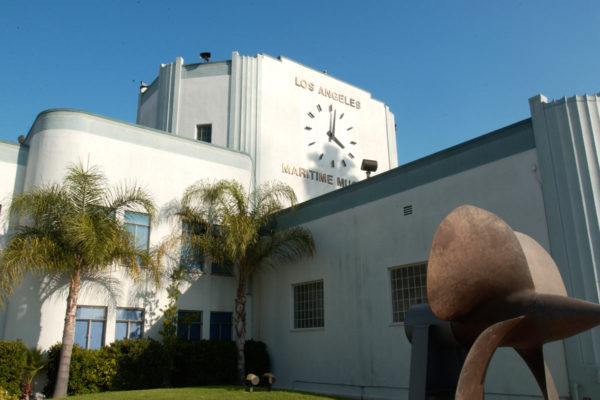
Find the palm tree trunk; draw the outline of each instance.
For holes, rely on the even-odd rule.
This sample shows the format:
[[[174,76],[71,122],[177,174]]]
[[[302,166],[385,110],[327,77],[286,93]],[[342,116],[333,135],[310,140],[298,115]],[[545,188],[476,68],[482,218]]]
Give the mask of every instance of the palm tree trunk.
[[[237,372],[238,384],[243,385],[245,382],[245,348],[246,326],[246,313],[245,309],[246,303],[246,280],[241,273],[238,282],[237,293],[235,301],[235,323],[236,337],[237,359]]]
[[[66,397],[68,386],[70,364],[74,340],[74,336],[76,317],[77,302],[80,286],[81,273],[79,268],[76,268],[72,276],[67,301],[67,305],[59,363],[58,371],[56,381],[53,398]]]

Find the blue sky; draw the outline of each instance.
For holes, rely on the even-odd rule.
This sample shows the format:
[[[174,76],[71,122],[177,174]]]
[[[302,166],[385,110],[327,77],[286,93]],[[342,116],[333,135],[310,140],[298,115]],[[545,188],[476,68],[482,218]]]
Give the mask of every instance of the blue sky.
[[[135,120],[140,79],[150,83],[156,76],[160,64],[174,61],[177,56],[182,56],[187,64],[199,62],[199,51],[212,51],[212,60],[230,59],[232,50],[246,56],[264,53],[274,56],[282,55],[318,70],[327,69],[329,74],[369,91],[389,106],[396,118],[399,164],[405,163],[529,117],[528,98],[540,93],[550,98],[600,92],[599,1],[368,1],[311,1],[177,1],[28,1],[2,0],[0,4],[0,75],[4,79],[0,93],[0,139],[14,141],[21,134],[26,134],[38,113],[49,108],[76,108],[131,122]]]

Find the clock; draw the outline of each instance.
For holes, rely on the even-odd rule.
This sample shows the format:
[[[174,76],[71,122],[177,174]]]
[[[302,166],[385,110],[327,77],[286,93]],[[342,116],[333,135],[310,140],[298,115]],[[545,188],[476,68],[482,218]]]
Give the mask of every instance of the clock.
[[[308,149],[309,158],[324,167],[344,169],[356,166],[359,151],[358,144],[356,137],[357,133],[355,126],[352,123],[350,116],[341,109],[337,109],[331,104],[327,105],[317,104],[306,113],[306,123],[304,127],[305,142]]]

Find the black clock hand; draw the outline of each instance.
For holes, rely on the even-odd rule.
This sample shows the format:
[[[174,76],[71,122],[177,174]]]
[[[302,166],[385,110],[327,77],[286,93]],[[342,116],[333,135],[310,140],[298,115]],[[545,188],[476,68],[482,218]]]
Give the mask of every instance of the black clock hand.
[[[331,130],[332,135],[335,135],[335,126],[336,114],[337,110],[334,110],[333,120],[333,124]]]
[[[333,140],[338,146],[340,146],[343,150],[345,147],[335,136],[332,132],[328,132],[329,140],[329,141]]]
[[[330,118],[329,129],[327,133],[327,134],[329,137],[329,141],[331,142],[332,129],[333,121],[331,111],[331,107],[330,109]]]

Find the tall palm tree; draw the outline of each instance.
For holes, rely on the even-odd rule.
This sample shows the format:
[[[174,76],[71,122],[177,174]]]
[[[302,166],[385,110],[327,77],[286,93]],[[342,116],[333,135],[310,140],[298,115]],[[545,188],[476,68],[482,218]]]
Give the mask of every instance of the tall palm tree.
[[[89,276],[114,269],[117,265],[125,268],[133,278],[138,279],[142,268],[149,268],[154,272],[158,272],[158,264],[148,251],[137,248],[120,217],[124,210],[143,211],[153,218],[156,208],[149,194],[138,186],[122,186],[109,187],[103,174],[95,167],[85,167],[81,164],[69,166],[62,184],[37,187],[14,196],[9,209],[9,216],[13,224],[11,236],[4,251],[0,255],[0,303],[3,307],[13,291],[26,273],[41,275],[60,273],[67,277],[69,282],[67,303],[58,373],[53,397],[64,397],[67,393],[70,362],[74,337],[77,304],[81,283]]]
[[[234,322],[236,337],[237,359],[237,375],[239,382],[243,384],[245,373],[245,358],[244,351],[246,335],[246,290],[249,279],[259,267],[269,265],[274,266],[280,263],[299,259],[304,256],[311,256],[315,248],[314,241],[310,231],[302,227],[279,229],[277,225],[276,213],[296,203],[296,197],[292,188],[284,183],[264,184],[248,195],[239,182],[222,180],[212,184],[202,182],[191,186],[185,191],[180,205],[174,214],[185,225],[191,228],[180,238],[190,246],[197,246],[214,261],[229,269],[237,281]]]

